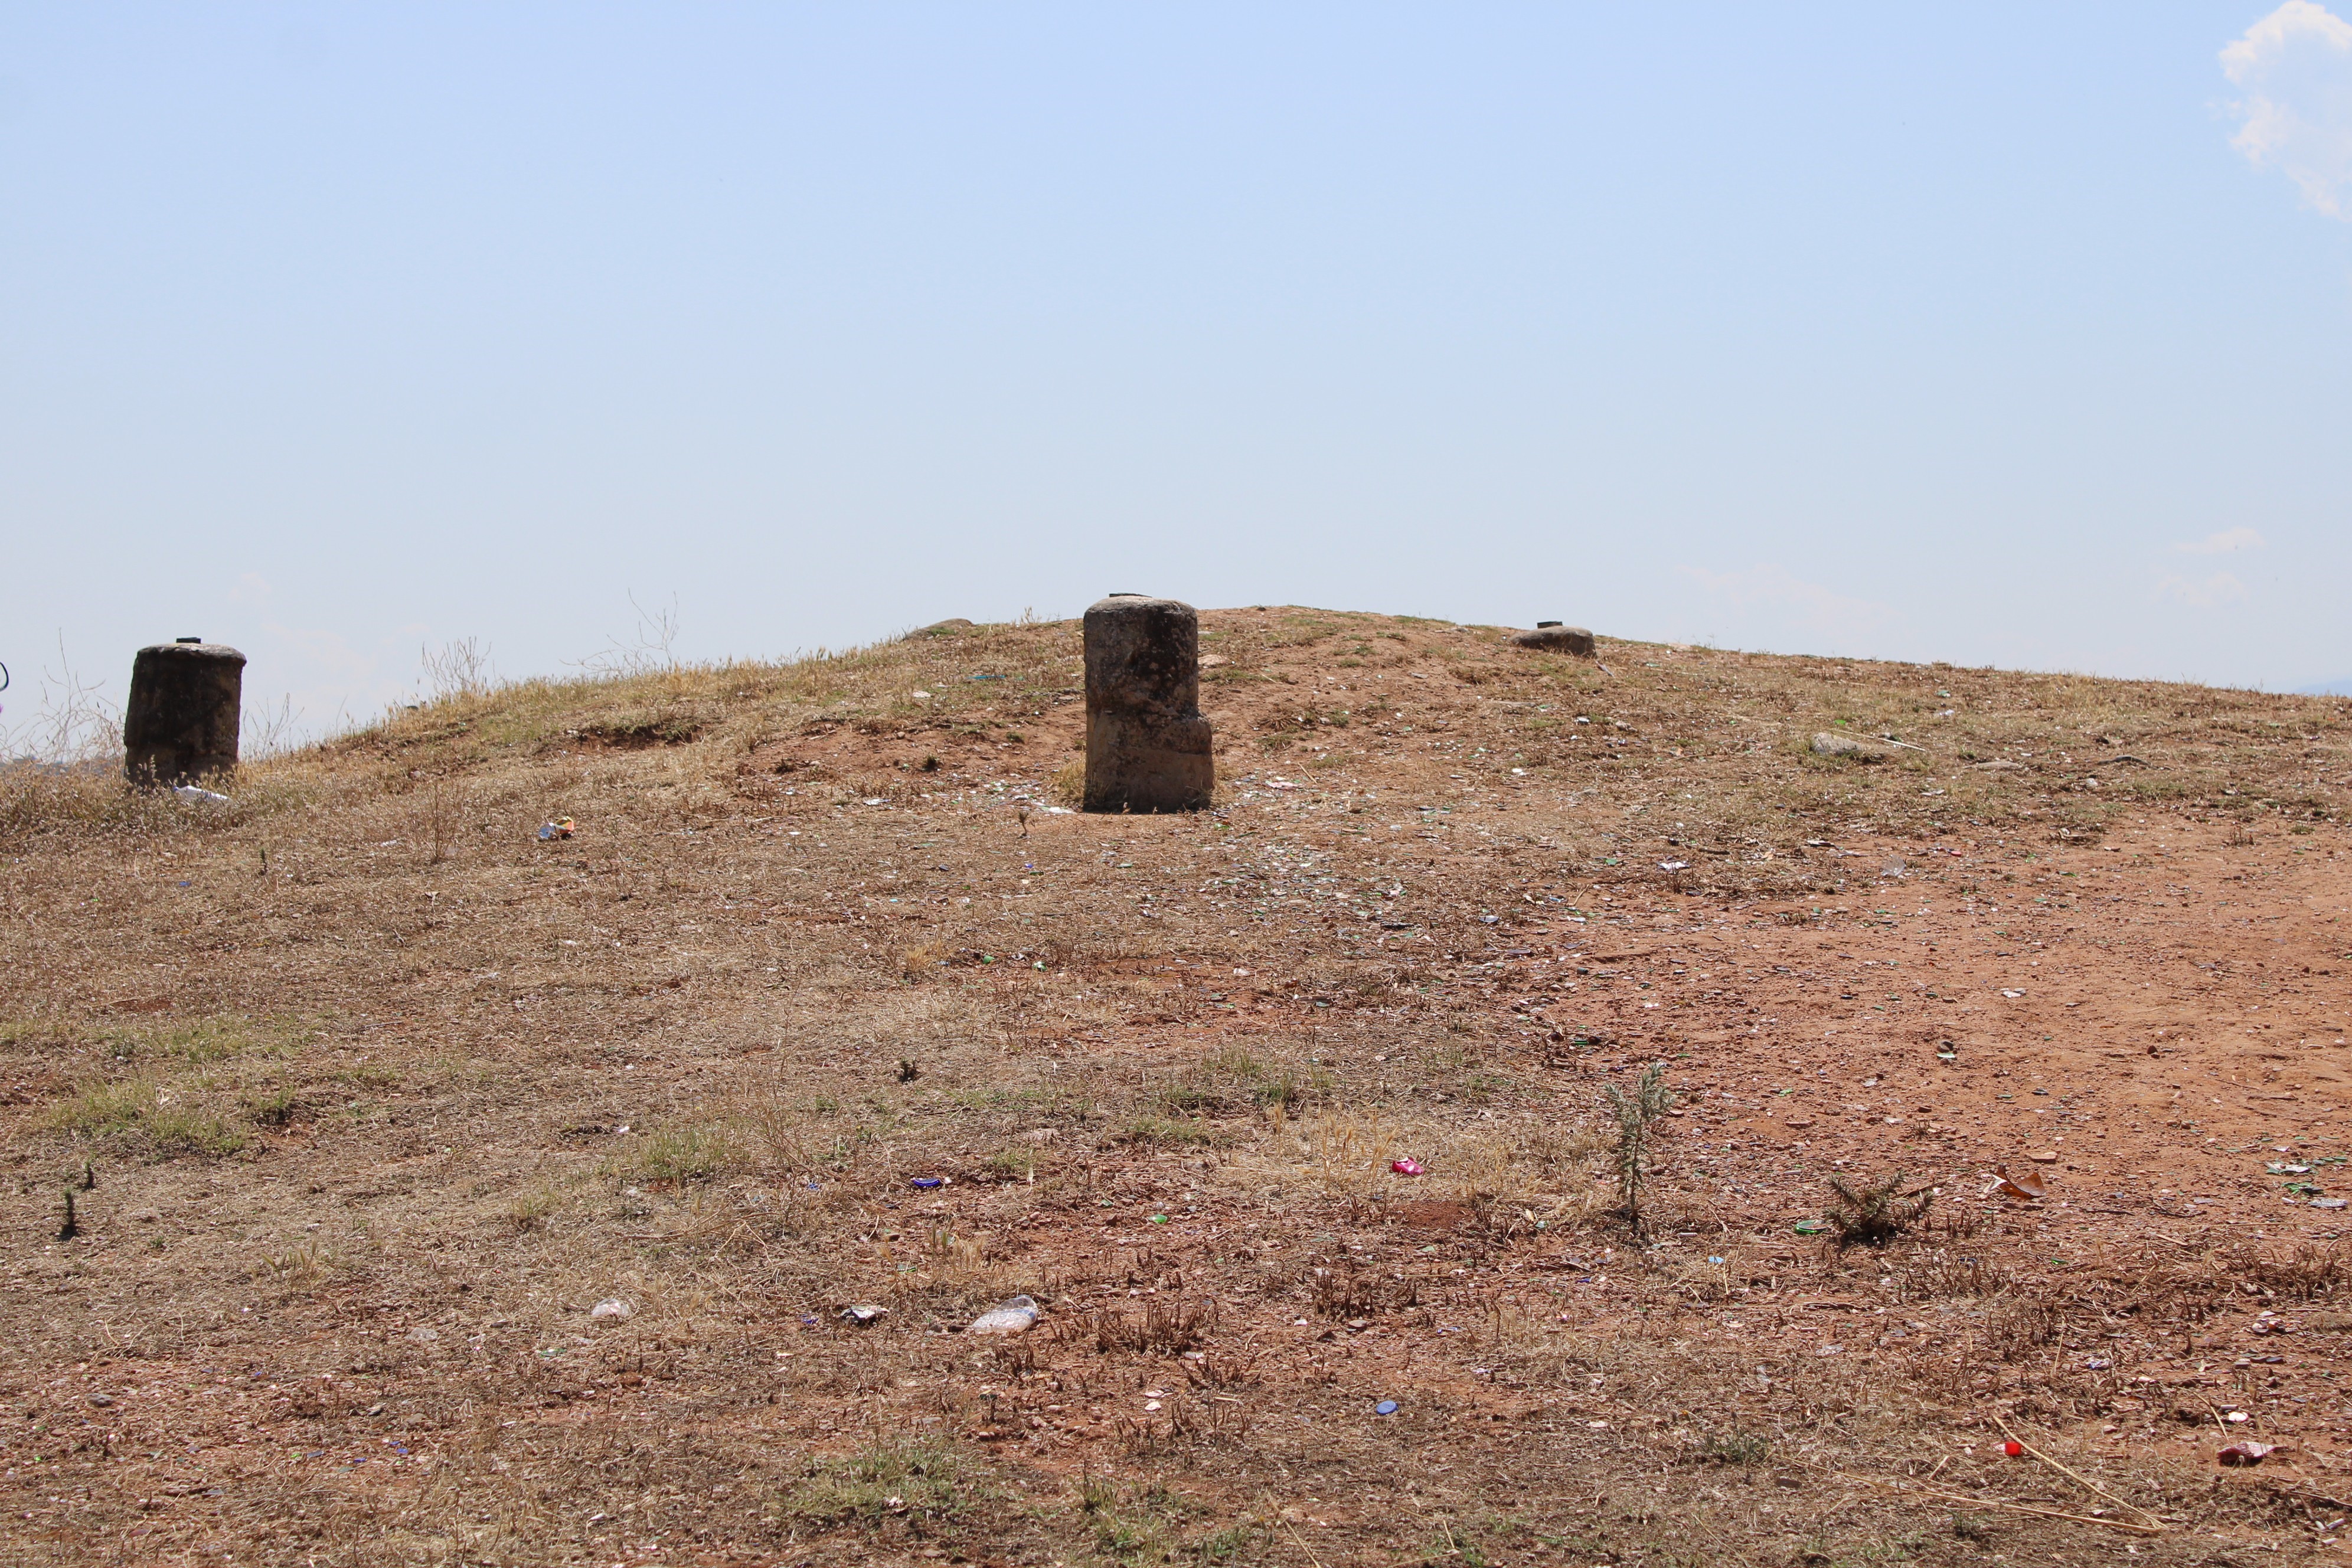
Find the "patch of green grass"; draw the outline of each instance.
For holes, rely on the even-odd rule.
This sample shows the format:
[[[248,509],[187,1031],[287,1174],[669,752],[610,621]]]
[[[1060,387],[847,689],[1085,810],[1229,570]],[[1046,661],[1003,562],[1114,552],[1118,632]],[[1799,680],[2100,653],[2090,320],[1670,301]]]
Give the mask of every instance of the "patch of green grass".
[[[89,1138],[119,1138],[142,1142],[163,1153],[191,1152],[218,1157],[238,1152],[247,1142],[244,1134],[193,1099],[186,1089],[143,1078],[89,1081],[50,1110],[43,1121],[50,1128]]]
[[[1262,1108],[1279,1106],[1286,1112],[1293,1110],[1308,1097],[1309,1091],[1292,1073],[1286,1071],[1276,1078],[1262,1080],[1251,1086],[1252,1100]]]
[[[248,1100],[246,1107],[247,1115],[257,1126],[282,1127],[291,1121],[297,1107],[297,1094],[291,1088],[281,1088],[274,1091]]]
[[[551,1188],[542,1185],[519,1194],[508,1205],[507,1216],[517,1234],[526,1234],[544,1229],[549,1215],[556,1205],[556,1195]]]
[[[680,1184],[709,1181],[744,1163],[745,1154],[730,1130],[718,1123],[696,1122],[667,1127],[645,1138],[639,1147],[616,1163],[621,1173],[635,1175],[639,1180]]]
[[[1171,1495],[1155,1485],[1129,1494],[1106,1479],[1088,1479],[1083,1485],[1078,1499],[1098,1550],[1121,1565],[1176,1562],[1180,1549],[1180,1522]]]
[[[892,1517],[913,1523],[950,1520],[968,1504],[969,1478],[962,1461],[951,1448],[935,1440],[880,1441],[844,1458],[818,1465],[783,1499],[787,1516],[810,1521],[877,1523]]]
[[[1200,1065],[1202,1076],[1242,1083],[1254,1081],[1262,1076],[1265,1068],[1253,1054],[1239,1046],[1228,1045],[1204,1057]]]
[[[1761,1433],[1728,1431],[1707,1434],[1699,1446],[1699,1457],[1708,1462],[1724,1465],[1748,1465],[1761,1462],[1769,1453],[1770,1446],[1769,1438]]]
[[[289,1020],[257,1019],[239,1015],[216,1015],[184,1021],[110,1028],[97,1037],[119,1060],[167,1059],[200,1066],[250,1055],[279,1057],[290,1054],[313,1035],[307,1027]]]
[[[1034,1149],[1018,1146],[1009,1146],[991,1156],[987,1163],[989,1172],[1000,1179],[1026,1181],[1034,1176],[1036,1164],[1036,1154]]]
[[[1195,1085],[1170,1085],[1159,1090],[1154,1098],[1162,1109],[1175,1115],[1201,1114],[1213,1112],[1223,1106],[1223,1097],[1213,1090]]]
[[[1112,1141],[1138,1147],[1172,1148],[1205,1145],[1213,1141],[1211,1130],[1196,1123],[1150,1117],[1139,1117],[1130,1121],[1115,1134]]]

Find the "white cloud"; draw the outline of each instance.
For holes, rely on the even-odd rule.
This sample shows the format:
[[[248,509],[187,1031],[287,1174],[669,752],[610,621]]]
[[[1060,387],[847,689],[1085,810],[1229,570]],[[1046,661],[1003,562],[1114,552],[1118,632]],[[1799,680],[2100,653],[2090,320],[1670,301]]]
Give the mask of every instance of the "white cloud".
[[[2176,574],[2165,577],[2157,584],[2156,597],[2199,608],[2210,608],[2222,604],[2245,600],[2249,595],[2247,588],[2234,574],[2225,572],[2200,580]]]
[[[2173,544],[2169,549],[2176,553],[2204,555],[2221,554],[2262,548],[2266,542],[2258,531],[2249,527],[2238,527],[2211,534],[2201,540]]]
[[[1733,607],[1778,609],[1784,612],[1783,617],[1818,632],[1853,634],[1873,631],[1894,618],[1892,609],[1878,603],[1843,595],[1820,584],[1805,582],[1779,565],[1759,564],[1740,573],[1718,574],[1694,567],[1679,568],[1682,574],[1699,582],[1714,598]]]
[[[2294,183],[2310,206],[2332,218],[2352,218],[2352,25],[2311,0],[2288,0],[2221,50],[2220,59],[2229,80],[2247,95],[2232,106],[2242,123],[2231,143],[2257,167],[2276,166]]]

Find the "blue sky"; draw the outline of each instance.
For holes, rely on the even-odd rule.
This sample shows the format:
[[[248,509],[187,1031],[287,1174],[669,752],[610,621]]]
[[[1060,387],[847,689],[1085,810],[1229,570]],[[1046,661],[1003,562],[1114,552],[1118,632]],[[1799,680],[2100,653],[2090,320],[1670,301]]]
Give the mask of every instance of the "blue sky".
[[[0,7],[0,656],[17,675],[0,723],[23,721],[58,653],[111,693],[140,643],[199,633],[247,650],[249,706],[289,696],[313,729],[372,712],[415,686],[421,647],[478,637],[506,675],[562,671],[674,599],[688,657],[761,656],[866,641],[946,616],[1072,615],[1106,590],[1165,592],[1205,605],[1294,602],[1521,624],[1558,617],[1621,636],[2295,687],[2352,676],[2342,600],[2352,536],[2352,26],[2301,0],[2273,5],[1870,6],[44,6]]]

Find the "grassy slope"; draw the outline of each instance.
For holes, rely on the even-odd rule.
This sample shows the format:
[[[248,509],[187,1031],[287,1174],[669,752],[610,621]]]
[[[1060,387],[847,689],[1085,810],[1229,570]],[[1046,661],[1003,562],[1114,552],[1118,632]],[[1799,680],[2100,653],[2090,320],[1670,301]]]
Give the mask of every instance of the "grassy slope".
[[[2084,846],[2135,816],[2336,831],[2347,703],[2182,687],[1605,643],[1599,665],[1510,650],[1488,628],[1286,608],[1208,616],[1203,705],[1220,726],[1223,807],[1196,819],[1103,820],[1050,814],[1081,729],[1075,626],[973,627],[806,661],[509,687],[440,701],[366,733],[248,771],[226,812],[190,811],[84,778],[0,780],[14,963],[3,985],[16,1195],[8,1267],[49,1309],[10,1349],[9,1384],[28,1395],[68,1358],[213,1393],[155,1420],[226,1438],[226,1400],[274,1436],[214,1464],[226,1500],[147,1523],[163,1542],[247,1534],[275,1561],[533,1560],[600,1542],[588,1504],[749,1560],[863,1512],[896,1551],[927,1530],[975,1552],[1147,1555],[1160,1544],[1283,1562],[1316,1510],[1371,1495],[1360,1532],[1318,1536],[1324,1563],[1574,1543],[1585,1554],[1856,1553],[1901,1534],[1923,1555],[1966,1550],[1843,1483],[1758,1490],[1753,1461],[1886,1473],[1968,1390],[1816,1365],[1751,1389],[1753,1363],[1696,1349],[1679,1311],[1838,1265],[1759,1231],[1723,1267],[1623,1257],[1631,1298],[1560,1341],[1516,1287],[1566,1255],[1622,1247],[1594,1171],[1591,1082],[1544,1072],[1562,1048],[1517,1028],[1497,969],[1570,913],[1633,931],[1699,903],[1777,927],[1852,929],[1882,895],[1819,839]],[[1004,1458],[998,1401],[1058,1410],[1183,1380],[1249,1405],[1255,1426],[1222,1433],[1220,1394]],[[1390,1428],[1360,1429],[1346,1336],[1252,1370],[1254,1348],[1292,1312],[1396,1323],[1402,1340],[1360,1371],[1426,1397]],[[1060,1337],[990,1358],[924,1331],[1017,1288],[1048,1300]],[[1553,1421],[1557,1398],[1647,1380],[1646,1415],[1530,1444],[1463,1437],[1465,1420]],[[64,1460],[92,1500],[58,1525],[58,1554],[147,1515],[109,1489],[104,1460],[72,1436]],[[1992,1298],[1979,1313],[2000,1381],[2032,1415],[2032,1307]],[[397,1434],[436,1461],[381,1481],[289,1458]],[[1811,735],[1838,728],[1927,746],[1875,766],[1813,755]],[[58,1177],[89,1163],[92,1242],[52,1246]],[[869,1297],[893,1309],[878,1334],[833,1328],[835,1309]],[[1405,1246],[1373,1199],[1432,1205]],[[1181,1316],[1219,1297],[1233,1333],[1187,1333]],[[1216,1236],[1155,1249],[1150,1211]],[[612,1294],[635,1316],[586,1333],[585,1305]],[[1407,1187],[1384,1164],[1410,1148],[1433,1174]],[[1705,1215],[1704,1197],[1667,1192],[1671,1224]],[[11,1451],[61,1442],[28,1413]],[[928,1172],[959,1178],[929,1200],[905,1184]],[[531,830],[565,816],[578,837],[542,845]],[[1137,1290],[1181,1304],[1154,1327]],[[2211,1517],[2261,1518],[2249,1495]]]

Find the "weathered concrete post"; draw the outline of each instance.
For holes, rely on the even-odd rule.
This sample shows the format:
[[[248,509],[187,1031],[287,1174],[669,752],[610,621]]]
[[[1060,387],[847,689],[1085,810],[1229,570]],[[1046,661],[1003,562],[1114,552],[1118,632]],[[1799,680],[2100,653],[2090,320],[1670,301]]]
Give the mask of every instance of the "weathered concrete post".
[[[123,732],[126,775],[135,784],[173,785],[234,769],[237,765],[241,712],[241,673],[247,660],[239,650],[184,637],[175,643],[142,648],[135,658]]]
[[[1517,632],[1510,640],[1519,647],[1551,651],[1561,651],[1581,657],[1595,657],[1596,644],[1592,632],[1582,628],[1567,626],[1558,622],[1538,622],[1536,630]]]
[[[1160,812],[1198,810],[1210,806],[1214,782],[1211,725],[1198,710],[1198,619],[1194,608],[1180,602],[1129,594],[1109,595],[1088,608],[1083,619],[1087,721],[1085,809],[1090,812]]]

